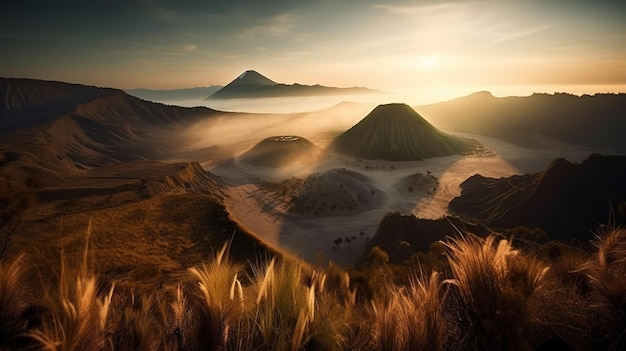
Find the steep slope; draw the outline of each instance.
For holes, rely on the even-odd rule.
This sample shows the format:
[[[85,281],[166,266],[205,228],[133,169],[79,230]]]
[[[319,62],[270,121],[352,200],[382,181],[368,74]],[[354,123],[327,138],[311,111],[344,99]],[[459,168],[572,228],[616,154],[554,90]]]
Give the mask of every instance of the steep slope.
[[[39,175],[48,181],[61,181],[70,176],[83,173],[86,169],[121,161],[148,159],[157,159],[177,150],[188,142],[178,130],[200,119],[218,115],[217,111],[206,108],[182,108],[147,102],[130,96],[119,90],[97,88],[57,82],[15,79],[1,79],[4,95],[0,98],[3,115],[3,123],[0,132],[0,151],[9,162],[4,162],[3,172],[16,172],[15,176],[20,179],[30,173]]]
[[[557,159],[544,171],[537,174],[498,179],[487,178],[476,176],[461,184],[462,194],[450,202],[449,211],[470,220],[479,222],[492,227],[511,228],[516,226],[535,227],[541,228],[551,237],[589,239],[600,224],[626,225],[626,214],[623,210],[626,199],[626,156],[605,156],[594,154],[580,164],[573,164],[563,159]]]
[[[46,122],[62,114],[70,112],[75,106],[93,99],[118,94],[118,90],[50,81],[26,79],[0,78],[0,131],[4,133],[8,130]]]
[[[420,160],[427,158],[469,153],[474,147],[470,141],[449,135],[438,130],[406,104],[388,104],[378,106],[352,128],[335,138],[329,148],[338,153],[359,158],[398,161]]]
[[[221,89],[206,98],[206,100],[217,99],[250,98],[278,97],[301,96],[335,95],[340,94],[348,94],[369,93],[374,91],[366,88],[355,87],[347,88],[327,87],[319,85],[304,85],[295,83],[290,85],[275,82],[259,73],[253,70],[248,70],[243,73]]]
[[[129,89],[123,90],[128,94],[139,98],[145,100],[156,102],[162,102],[166,103],[177,102],[185,100],[202,100],[222,88],[222,86],[217,86],[204,87],[199,87],[183,89],[157,90],[149,89]]]
[[[626,140],[623,136],[623,132],[626,128],[626,94],[602,94],[577,96],[569,94],[536,94],[526,97],[510,97],[498,98],[485,91],[461,98],[436,104],[418,107],[417,110],[439,128],[450,130],[487,135],[529,146],[533,146],[535,135],[553,138],[563,142],[609,150],[613,153],[620,154],[626,153]]]

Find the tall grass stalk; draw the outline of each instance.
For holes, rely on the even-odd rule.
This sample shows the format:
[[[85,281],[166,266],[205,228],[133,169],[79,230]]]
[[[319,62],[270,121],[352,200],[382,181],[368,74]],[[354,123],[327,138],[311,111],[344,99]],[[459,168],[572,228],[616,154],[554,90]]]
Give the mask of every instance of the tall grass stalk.
[[[108,293],[99,292],[97,288],[97,278],[89,267],[89,246],[91,238],[91,221],[88,227],[83,254],[83,258],[77,269],[73,269],[72,265],[68,264],[62,251],[61,266],[61,273],[59,279],[58,291],[51,291],[45,289],[45,300],[51,315],[51,320],[44,322],[42,329],[31,332],[30,336],[41,343],[42,349],[53,350],[100,350],[109,347],[108,332],[109,312],[115,285],[111,285]]]
[[[262,348],[273,348],[277,350],[297,350],[307,343],[310,336],[310,323],[314,320],[315,310],[315,285],[308,287],[303,283],[302,269],[299,265],[289,260],[276,261],[276,259],[272,259],[265,270],[255,269],[253,287],[257,292],[254,320],[255,332],[251,334],[256,336],[252,344]]]
[[[596,253],[583,267],[593,286],[604,300],[607,303],[616,308],[624,309],[626,306],[626,229],[611,229],[596,236],[595,240],[592,242],[596,249]]]
[[[372,305],[373,316],[376,327],[376,349],[385,350],[445,350],[447,339],[447,327],[443,313],[443,306],[445,302],[446,293],[443,289],[442,283],[437,272],[433,272],[429,279],[414,277],[408,287],[392,287],[388,294],[389,298],[382,300],[375,300]]]
[[[162,310],[164,304],[162,298],[157,292],[137,292],[134,288],[123,292],[118,289],[113,298],[110,316],[112,328],[110,335],[110,342],[114,350],[143,350],[147,351],[151,350],[162,349],[167,343],[166,337],[170,334],[167,328],[168,322],[166,318],[166,312]]]
[[[461,312],[459,329],[465,332],[462,347],[485,349],[532,349],[532,317],[529,312],[530,300],[538,289],[540,289],[548,267],[536,259],[522,255],[519,251],[513,249],[509,241],[505,240],[497,241],[495,236],[490,236],[484,239],[469,235],[465,235],[447,242],[448,259],[454,278],[446,281],[454,286],[461,301]]]
[[[196,324],[198,328],[198,335],[184,335],[184,341],[185,345],[196,342],[199,349],[224,349],[229,343],[229,338],[233,338],[233,333],[238,333],[240,319],[243,314],[243,293],[238,277],[241,267],[231,262],[228,253],[228,244],[225,244],[219,252],[210,261],[199,266],[190,268],[189,271],[197,282],[199,291],[195,297],[198,301],[194,304],[198,309],[194,318]]]
[[[16,336],[25,332],[26,327],[24,322],[22,316],[29,307],[30,303],[27,298],[28,292],[26,288],[28,285],[25,273],[25,263],[24,254],[20,254],[6,263],[0,260],[0,349],[12,345],[16,340]]]
[[[593,243],[596,248],[596,253],[583,267],[593,288],[591,300],[598,315],[598,319],[606,323],[602,329],[607,340],[602,342],[604,348],[619,350],[626,348],[626,228],[613,228],[597,235]]]

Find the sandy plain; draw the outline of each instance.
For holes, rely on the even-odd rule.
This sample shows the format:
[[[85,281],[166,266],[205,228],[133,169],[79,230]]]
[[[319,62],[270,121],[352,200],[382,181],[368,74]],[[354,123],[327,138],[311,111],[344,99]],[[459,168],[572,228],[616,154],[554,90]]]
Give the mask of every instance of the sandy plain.
[[[381,220],[388,212],[396,211],[422,218],[435,219],[446,215],[449,201],[460,194],[460,183],[474,174],[497,178],[526,173],[534,173],[545,169],[555,158],[562,157],[575,162],[583,161],[592,151],[572,145],[566,145],[544,139],[537,139],[536,148],[524,148],[493,138],[475,135],[462,135],[480,140],[486,148],[479,155],[439,157],[419,161],[403,162],[376,160],[359,160],[331,153],[328,157],[315,164],[305,167],[289,167],[275,168],[247,165],[234,158],[218,165],[210,165],[206,169],[222,178],[227,186],[225,204],[229,212],[242,226],[268,245],[289,251],[312,263],[329,260],[342,265],[352,265],[364,251],[368,239],[374,235]],[[368,205],[366,209],[347,214],[331,214],[312,216],[290,213],[289,197],[267,185],[294,178],[303,180],[312,174],[322,174],[334,169],[346,169],[363,174],[371,186],[382,192],[375,202]],[[410,190],[406,187],[407,177],[421,174],[434,176],[437,180],[434,187],[427,182]],[[348,244],[334,245],[335,238],[357,238]],[[328,140],[308,138],[313,142],[324,147]]]

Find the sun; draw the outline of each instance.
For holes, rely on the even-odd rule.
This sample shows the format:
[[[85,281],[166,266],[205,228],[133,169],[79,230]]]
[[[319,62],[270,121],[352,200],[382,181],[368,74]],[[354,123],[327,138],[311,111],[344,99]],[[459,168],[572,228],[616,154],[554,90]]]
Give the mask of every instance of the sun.
[[[433,57],[427,56],[423,56],[425,57],[421,57],[418,62],[419,62],[421,68],[424,69],[431,69],[435,67],[435,61]]]

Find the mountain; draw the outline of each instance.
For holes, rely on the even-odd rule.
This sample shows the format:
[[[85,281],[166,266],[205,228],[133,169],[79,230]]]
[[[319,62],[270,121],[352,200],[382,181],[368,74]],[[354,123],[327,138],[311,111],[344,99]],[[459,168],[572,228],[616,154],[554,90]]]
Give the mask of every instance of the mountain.
[[[573,239],[586,240],[592,239],[600,227],[608,225],[622,227],[626,224],[626,172],[626,156],[608,156],[593,154],[579,165],[558,158],[543,172],[496,179],[475,175],[461,183],[462,193],[449,203],[449,216],[437,220],[422,219],[396,212],[390,213],[383,218],[374,236],[367,245],[366,254],[376,245],[388,253],[392,262],[402,262],[416,252],[427,252],[432,243],[465,232],[484,237],[492,232],[512,236],[518,240],[547,241],[555,239],[569,241]]]
[[[100,88],[67,83],[24,79],[0,79],[0,157],[3,173],[10,167],[18,179],[32,173],[37,173],[49,182],[62,181],[70,175],[79,175],[92,168],[113,163],[147,159],[152,160],[159,159],[181,148],[191,141],[177,131],[199,120],[223,114],[207,107],[183,108],[148,102],[128,95],[122,91],[108,88]]]
[[[427,117],[433,124],[442,129],[491,136],[513,142],[525,146],[532,146],[536,141],[536,136],[552,138],[567,143],[591,147],[604,153],[626,154],[626,140],[623,136],[623,132],[626,128],[626,94],[599,94],[578,96],[564,93],[548,94],[536,94],[526,97],[494,97],[490,92],[480,92],[465,97],[432,105],[420,106],[416,108],[422,115]]]
[[[273,136],[265,139],[258,143],[239,157],[240,161],[251,165],[277,168],[280,167],[296,165],[303,165],[318,162],[323,155],[323,151],[307,139],[297,136]]]
[[[67,257],[78,257],[83,246],[68,243],[83,241],[86,227],[90,237],[98,246],[98,270],[111,281],[128,281],[137,279],[136,271],[154,266],[163,280],[171,272],[183,272],[190,264],[199,264],[215,248],[228,241],[232,245],[231,256],[243,260],[259,253],[268,253],[267,248],[234,222],[223,201],[223,180],[202,168],[199,162],[190,160],[171,162],[159,161],[195,142],[184,132],[197,122],[230,115],[207,108],[184,108],[149,102],[129,95],[120,90],[40,80],[0,78],[0,188],[3,204],[12,204],[10,196],[22,196],[32,200],[23,214],[0,209],[4,218],[17,219],[21,225],[16,229],[14,238],[4,235],[3,242],[11,254],[23,252],[44,262],[58,262],[60,252]],[[39,269],[48,269],[50,265],[40,265]],[[6,223],[0,223],[0,229],[6,229]],[[53,276],[47,270],[42,276]]]
[[[148,101],[168,103],[169,102],[177,102],[185,100],[196,100],[200,101],[222,88],[222,86],[213,85],[215,86],[203,87],[199,87],[183,89],[161,90],[139,89],[129,89],[123,90],[128,94]]]
[[[467,153],[473,150],[474,144],[468,140],[446,134],[433,126],[408,105],[395,103],[393,104],[379,105],[357,124],[334,139],[329,148],[337,153],[359,158],[398,161],[421,160],[421,159]]]
[[[469,221],[478,222],[493,228],[512,228],[518,226],[541,229],[551,238],[569,238],[590,239],[600,224],[626,225],[626,156],[606,156],[594,154],[580,164],[574,164],[563,159],[556,159],[545,171],[535,174],[496,179],[475,175],[461,184],[462,194],[450,202],[448,211]]]
[[[275,82],[259,73],[253,70],[247,70],[224,87],[207,97],[206,100],[215,99],[250,98],[282,97],[299,96],[339,95],[340,94],[356,94],[371,93],[376,91],[365,88],[359,87],[346,88],[328,87],[318,85],[303,85],[295,83],[290,85]]]
[[[454,237],[458,235],[458,230],[469,232],[481,236],[485,236],[490,233],[489,229],[483,225],[479,224],[471,224],[457,217],[448,217],[434,220],[417,218],[412,215],[404,215],[397,212],[393,212],[388,214],[382,219],[374,236],[368,243],[365,252],[366,254],[370,252],[372,248],[376,246],[382,249],[389,254],[390,261],[394,263],[400,263],[409,258],[414,252],[427,252],[432,244],[448,237]]]

